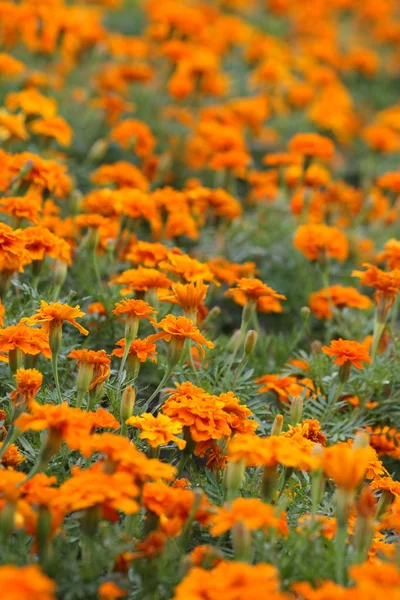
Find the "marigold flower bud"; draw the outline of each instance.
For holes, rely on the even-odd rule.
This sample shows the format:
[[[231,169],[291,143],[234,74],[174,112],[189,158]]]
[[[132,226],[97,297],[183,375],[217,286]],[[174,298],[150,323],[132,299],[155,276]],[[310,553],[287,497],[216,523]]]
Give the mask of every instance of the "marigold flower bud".
[[[319,340],[315,340],[311,345],[311,351],[313,355],[321,354],[322,344]]]
[[[108,148],[108,142],[107,140],[102,138],[102,139],[97,140],[90,149],[89,152],[88,156],[90,160],[99,161],[103,158]]]
[[[311,311],[309,307],[307,306],[303,306],[300,310],[300,315],[302,319],[305,324],[308,323],[311,313]]]
[[[240,561],[251,562],[253,553],[252,544],[252,534],[243,522],[238,522],[233,525],[231,532],[232,540],[234,552],[234,560]]]
[[[295,426],[301,421],[303,409],[303,398],[300,396],[294,396],[291,403],[291,417],[292,425]]]
[[[58,260],[57,260],[55,264],[55,266],[53,274],[53,282],[54,286],[62,286],[66,278],[68,270],[68,265],[64,261]]]
[[[247,356],[252,353],[255,348],[258,339],[258,335],[257,331],[253,330],[249,330],[247,333],[245,341],[244,350],[245,355]]]
[[[130,385],[125,388],[125,389],[122,395],[121,401],[120,410],[121,421],[124,422],[132,416],[134,408],[135,400],[135,389]]]
[[[275,417],[272,427],[271,432],[271,436],[275,436],[280,435],[283,425],[283,415],[279,414]]]
[[[224,487],[226,492],[225,496],[229,501],[233,499],[237,496],[242,485],[244,480],[245,474],[245,464],[244,460],[239,460],[241,461],[235,462],[229,461],[224,473]]]
[[[364,448],[368,447],[370,442],[370,438],[369,434],[365,431],[361,431],[356,434],[353,444],[352,448]]]

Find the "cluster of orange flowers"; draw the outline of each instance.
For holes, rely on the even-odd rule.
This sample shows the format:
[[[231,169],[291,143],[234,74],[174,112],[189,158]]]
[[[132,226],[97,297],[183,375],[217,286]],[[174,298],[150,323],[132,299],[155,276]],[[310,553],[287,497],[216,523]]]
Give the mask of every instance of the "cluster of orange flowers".
[[[69,579],[81,582],[81,590],[67,590],[71,600],[85,595],[102,600],[130,597],[202,600],[251,600],[265,596],[273,600],[371,600],[382,594],[399,600],[400,483],[395,475],[400,454],[400,434],[395,422],[398,381],[393,382],[399,345],[400,241],[400,170],[390,170],[400,152],[400,106],[393,98],[400,56],[400,12],[395,0],[218,0],[146,0],[124,7],[121,0],[86,0],[77,4],[60,0],[3,0],[0,4],[0,318],[1,405],[0,410],[0,541],[4,550],[0,576],[0,600],[63,599]],[[326,564],[326,573],[299,567],[292,548],[308,554],[315,546]],[[387,100],[375,100],[376,87],[387,81]],[[361,98],[371,86],[371,100]]]

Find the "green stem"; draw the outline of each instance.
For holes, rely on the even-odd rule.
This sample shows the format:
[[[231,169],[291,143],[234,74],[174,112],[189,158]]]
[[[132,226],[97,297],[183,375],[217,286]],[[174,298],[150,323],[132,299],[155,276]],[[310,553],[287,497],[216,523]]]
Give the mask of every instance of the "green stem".
[[[385,327],[385,322],[381,322],[379,321],[375,318],[373,337],[371,348],[371,356],[372,360],[374,360],[376,355],[377,350],[379,346],[380,340]]]
[[[336,562],[336,579],[338,584],[343,585],[345,584],[345,554],[347,535],[347,522],[339,522],[337,532],[335,538]]]
[[[53,374],[57,392],[59,403],[60,404],[62,404],[62,397],[60,387],[58,371],[58,353],[53,353],[52,356],[52,366]]]
[[[146,411],[150,404],[161,390],[171,375],[173,370],[173,366],[171,367],[172,366],[168,367],[160,383],[147,401],[145,405],[145,409]],[[160,405],[157,405],[157,411],[160,407]]]

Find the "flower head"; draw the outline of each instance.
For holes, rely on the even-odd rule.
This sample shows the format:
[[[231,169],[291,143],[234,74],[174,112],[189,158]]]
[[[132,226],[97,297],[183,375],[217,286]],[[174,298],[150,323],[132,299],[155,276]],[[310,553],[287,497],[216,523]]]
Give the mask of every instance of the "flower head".
[[[186,445],[186,441],[176,436],[182,432],[183,425],[177,421],[172,419],[160,412],[156,417],[150,413],[144,413],[139,416],[132,416],[127,420],[127,424],[142,430],[139,437],[146,440],[151,447],[155,448],[161,445],[165,445],[171,441],[175,442],[181,451]]]
[[[177,317],[173,315],[168,315],[155,326],[163,331],[148,336],[148,341],[152,342],[162,338],[169,342],[175,342],[178,346],[183,348],[183,345],[186,339],[191,339],[194,343],[198,345],[202,353],[204,354],[203,346],[207,346],[209,348],[214,348],[214,344],[206,339],[200,332],[200,330],[195,326],[191,320],[186,317],[182,316]]]
[[[79,332],[87,336],[89,332],[78,323],[76,319],[85,315],[85,313],[81,311],[79,306],[72,307],[67,304],[63,304],[58,302],[52,302],[48,303],[42,299],[40,308],[37,310],[37,314],[31,317],[22,319],[20,323],[25,323],[29,326],[33,326],[37,324],[41,324],[43,329],[46,333],[50,332],[52,326],[62,325],[62,323],[67,322],[77,328]]]
[[[333,362],[341,366],[344,365],[352,365],[358,369],[363,369],[364,367],[363,363],[368,363],[373,361],[368,355],[368,351],[364,345],[354,341],[339,339],[337,340],[332,340],[330,346],[325,346],[321,349],[324,353],[335,358]]]

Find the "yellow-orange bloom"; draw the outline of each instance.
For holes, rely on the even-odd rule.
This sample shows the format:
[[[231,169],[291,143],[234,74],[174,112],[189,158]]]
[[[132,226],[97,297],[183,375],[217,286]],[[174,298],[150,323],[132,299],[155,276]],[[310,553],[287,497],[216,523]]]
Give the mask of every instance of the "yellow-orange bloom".
[[[345,340],[341,338],[337,340],[332,340],[330,346],[324,346],[321,351],[330,356],[335,357],[334,364],[343,365],[352,365],[358,369],[363,369],[364,367],[363,363],[373,362],[369,356],[367,348],[362,344],[355,341]]]
[[[146,440],[151,447],[155,448],[161,445],[167,444],[171,441],[175,442],[181,451],[186,445],[186,441],[177,437],[182,431],[183,425],[177,421],[172,419],[160,412],[156,417],[150,413],[144,413],[139,416],[133,416],[128,419],[126,423],[141,430],[140,436],[139,437]]]
[[[293,136],[288,145],[289,152],[295,154],[299,154],[307,158],[316,157],[325,160],[329,160],[334,155],[335,149],[333,142],[328,138],[315,133],[298,133]]]
[[[31,565],[20,567],[12,565],[5,565],[0,567],[0,586],[2,591],[0,594],[4,599],[13,600],[56,600],[56,585],[50,578],[43,574],[37,565]]]
[[[338,487],[345,490],[355,490],[361,483],[365,477],[369,464],[376,459],[376,453],[370,446],[364,447],[353,447],[343,441],[339,443],[324,449],[322,464],[324,471],[328,477],[332,478]]]
[[[277,530],[280,534],[288,534],[288,528],[286,518],[286,513],[282,512],[278,518],[273,506],[266,504],[262,501],[256,498],[238,498],[233,501],[229,507],[225,506],[219,508],[216,514],[212,519],[211,535],[215,537],[220,535],[232,528],[235,524],[240,523],[245,525],[247,529],[251,531],[261,529],[268,533],[270,528]]]
[[[14,402],[19,402],[21,398],[23,401],[30,402],[38,392],[43,382],[43,376],[37,369],[25,369],[21,368],[16,371],[15,377],[17,385],[16,390],[11,393],[11,400]]]
[[[225,294],[232,296],[235,302],[243,307],[248,302],[254,303],[256,305],[257,309],[263,312],[282,312],[282,308],[279,301],[287,298],[283,295],[278,293],[260,280],[256,278],[242,278],[237,281],[237,287],[231,288]]]
[[[148,303],[140,299],[131,299],[125,300],[125,299],[120,302],[116,303],[115,308],[112,312],[116,315],[124,317],[126,319],[130,319],[135,318],[139,319],[143,318],[149,320],[153,324],[155,323],[154,319],[150,316],[153,314],[157,314],[157,311]]]
[[[173,315],[168,315],[155,326],[163,330],[164,331],[148,336],[148,341],[152,342],[160,339],[164,339],[168,342],[174,341],[179,347],[183,346],[186,339],[191,339],[199,348],[203,355],[204,353],[203,345],[209,348],[214,348],[214,344],[206,339],[200,332],[200,330],[195,326],[191,320],[186,317],[182,316],[177,317]]]
[[[78,323],[76,319],[85,315],[85,313],[81,311],[79,306],[72,307],[67,304],[63,304],[58,302],[52,302],[48,303],[42,299],[40,308],[37,310],[37,314],[32,316],[32,317],[21,319],[21,323],[25,323],[29,326],[33,326],[37,324],[41,324],[43,329],[48,334],[53,326],[62,325],[63,322],[67,322],[77,328],[79,332],[87,336],[89,332]]]
[[[324,224],[306,224],[299,227],[296,232],[294,238],[294,246],[301,252],[311,261],[322,260],[326,258],[333,258],[341,262],[345,261],[348,255],[349,246],[347,238],[344,233],[335,227],[331,227]]]

